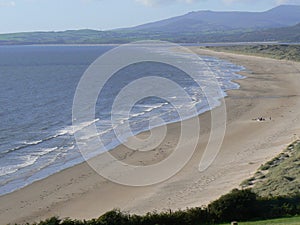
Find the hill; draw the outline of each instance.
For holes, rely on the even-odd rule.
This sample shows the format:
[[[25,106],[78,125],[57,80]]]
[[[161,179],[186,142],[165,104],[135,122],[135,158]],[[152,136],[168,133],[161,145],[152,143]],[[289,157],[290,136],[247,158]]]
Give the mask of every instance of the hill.
[[[264,12],[221,12],[205,11],[191,12],[185,15],[142,25],[130,28],[106,31],[88,30],[72,30],[57,32],[30,32],[26,33],[0,34],[0,45],[41,44],[99,44],[118,43],[118,44],[141,40],[160,40],[181,43],[229,42],[281,41],[288,42],[300,42],[300,6],[295,6],[283,5]]]
[[[245,188],[252,187],[252,190],[260,196],[266,197],[281,196],[292,196],[299,195],[300,191],[299,183],[300,181],[299,175],[300,169],[300,140],[290,145],[279,155],[270,161],[260,167],[256,174],[251,178],[243,182],[242,185]]]
[[[205,11],[191,12],[185,15],[172,18],[152,23],[150,23],[131,28],[130,30],[140,31],[163,32],[173,32],[173,33],[189,31],[199,32],[216,31],[222,31],[246,29],[246,30],[266,28],[272,28],[290,26],[294,25],[300,22],[300,6],[283,5],[264,12],[223,12]]]
[[[300,23],[294,26],[272,29],[262,30],[244,33],[245,34],[241,34],[240,38],[244,41],[253,41],[251,40],[260,41],[273,41],[294,42],[299,42],[300,40]]]

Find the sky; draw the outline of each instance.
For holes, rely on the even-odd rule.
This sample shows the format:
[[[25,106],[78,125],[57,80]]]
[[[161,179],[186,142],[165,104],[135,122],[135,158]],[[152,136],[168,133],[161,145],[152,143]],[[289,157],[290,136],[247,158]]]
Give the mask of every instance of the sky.
[[[175,16],[182,15],[192,11],[206,10],[223,11],[264,11],[282,4],[300,4],[300,0],[0,0],[0,33],[26,32],[33,31],[59,31],[77,29],[87,29],[106,30],[133,26],[168,18]]]

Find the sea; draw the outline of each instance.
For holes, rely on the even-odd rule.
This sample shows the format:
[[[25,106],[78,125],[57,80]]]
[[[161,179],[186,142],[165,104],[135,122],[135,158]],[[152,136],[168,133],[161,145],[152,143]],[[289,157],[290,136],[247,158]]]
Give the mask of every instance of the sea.
[[[111,149],[119,145],[130,136],[125,134],[122,140],[115,137],[114,127],[110,121],[112,103],[120,90],[132,81],[153,74],[172,80],[178,84],[194,99],[198,115],[211,109],[199,85],[182,71],[171,66],[155,62],[146,62],[132,65],[117,72],[113,79],[110,79],[97,101],[94,120],[77,126],[72,125],[72,109],[75,92],[81,78],[87,69],[98,57],[115,48],[115,46],[54,46],[0,46],[0,196],[9,193],[70,167],[83,162],[84,158],[81,154],[77,146],[74,134],[89,125],[95,124],[99,135],[105,145],[105,150]],[[157,97],[154,96],[142,99],[135,104],[131,111],[128,119],[134,135],[150,129],[149,122],[153,117],[160,117],[162,125],[175,122],[186,118],[180,118],[171,103]],[[216,78],[222,90],[222,97],[226,96],[226,91],[240,88],[238,84],[233,81],[244,78],[237,73],[246,68],[220,59],[209,57],[202,57],[213,72],[217,74]],[[164,49],[160,54],[169,54],[172,49]],[[181,101],[182,107],[187,107],[186,102]],[[198,71],[199,80],[202,76],[202,72]],[[217,103],[212,107],[218,107]],[[97,137],[86,137],[88,139]],[[184,57],[189,57],[186,53]]]

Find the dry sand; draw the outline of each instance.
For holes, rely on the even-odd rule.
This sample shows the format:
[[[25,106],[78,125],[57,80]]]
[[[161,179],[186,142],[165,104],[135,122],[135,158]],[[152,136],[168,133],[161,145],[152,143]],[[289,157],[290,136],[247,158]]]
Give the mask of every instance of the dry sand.
[[[87,219],[94,218],[111,209],[116,208],[133,213],[144,213],[148,211],[174,209],[205,205],[234,188],[238,187],[243,180],[251,176],[261,164],[278,154],[296,135],[300,135],[300,87],[300,63],[283,61],[251,56],[245,56],[227,53],[218,53],[193,47],[193,50],[200,54],[215,56],[246,67],[248,71],[241,72],[248,78],[238,81],[242,88],[228,92],[229,96],[225,99],[227,111],[227,128],[225,138],[220,153],[212,165],[204,172],[199,172],[198,167],[210,130],[210,111],[200,116],[201,128],[201,133],[198,146],[194,155],[188,164],[172,178],[162,183],[146,187],[128,187],[112,183],[102,178],[85,163],[72,167],[10,194],[0,197],[0,224],[38,221],[53,216]],[[180,123],[168,124],[168,133],[166,141],[155,150],[147,153],[133,152],[121,146],[113,150],[113,154],[124,161],[136,164],[152,164],[168,156],[176,144],[180,130]],[[251,120],[260,116],[272,117],[272,121],[258,122]]]

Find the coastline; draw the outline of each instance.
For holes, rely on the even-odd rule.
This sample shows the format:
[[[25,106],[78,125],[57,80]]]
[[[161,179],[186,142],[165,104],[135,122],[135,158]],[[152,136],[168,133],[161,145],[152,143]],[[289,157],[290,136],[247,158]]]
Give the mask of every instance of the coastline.
[[[43,164],[35,163],[35,161],[41,161],[42,157],[37,158],[33,161],[27,160],[28,164],[33,164],[28,173],[23,175],[21,174],[18,180],[13,179],[19,175],[19,172],[23,172],[23,168],[16,170],[16,173],[11,176],[7,175],[7,179],[2,177],[0,181],[3,185],[0,185],[0,196],[11,193],[40,180],[44,179],[51,175],[73,166],[77,165],[85,161],[83,157],[87,158],[87,156],[82,156],[77,148],[75,151],[69,150],[70,154],[68,154],[71,161],[64,157],[60,160],[54,161],[53,165],[45,166],[45,170],[38,167],[43,167]],[[217,73],[222,70],[227,72],[227,67],[230,72],[230,76],[226,73],[225,77],[221,79],[222,76],[216,74],[218,78],[220,78],[223,87],[219,97],[214,98],[211,102],[211,106],[201,103],[197,103],[198,115],[202,114],[207,111],[210,111],[210,107],[213,108],[217,107],[220,103],[221,96],[227,96],[226,90],[231,90],[238,89],[239,85],[231,81],[244,78],[236,73],[244,69],[244,68],[230,63],[226,61],[215,59],[217,58],[206,58],[202,60],[212,64],[213,70]],[[88,123],[84,122],[80,124],[67,125],[63,127],[59,127],[53,134],[45,135],[48,137],[35,138],[35,141],[24,141],[21,145],[17,145],[17,147],[7,150],[7,152],[13,151],[29,147],[35,147],[43,152],[53,151],[53,149],[58,149],[54,143],[53,148],[43,148],[42,146],[46,141],[58,138],[62,139],[67,138],[63,135],[72,135],[72,129],[79,130]],[[178,118],[174,115],[170,115],[169,117],[165,117],[164,123],[169,124],[187,120],[189,118],[193,118],[197,115],[194,113],[191,115],[187,115],[183,118]],[[113,149],[120,145],[120,141],[116,140],[113,138],[107,146],[105,152]],[[144,126],[140,126],[139,129],[135,129],[136,135],[148,131],[150,127]],[[148,107],[145,112],[150,112],[154,109],[160,108],[164,108],[163,105],[158,104]],[[11,167],[4,166],[2,173],[9,171]],[[77,157],[72,158],[72,152],[78,152]],[[151,128],[161,127],[161,124],[157,124]],[[59,149],[58,152],[64,152],[64,149]],[[76,148],[73,144],[70,149]],[[92,121],[98,122],[99,118]],[[190,95],[194,95],[192,89]],[[134,115],[134,117],[140,115],[140,113]],[[39,125],[39,120],[35,122]],[[14,138],[10,141],[14,143]],[[102,124],[99,122],[100,128]],[[22,155],[21,151],[18,155]],[[32,152],[33,156],[36,153]],[[50,156],[51,153],[46,154]],[[3,164],[5,166],[5,159]],[[101,133],[103,132],[101,127]],[[36,172],[30,172],[32,171],[38,171]],[[196,100],[197,98],[192,97]]]
[[[225,99],[227,110],[227,130],[221,151],[214,163],[209,169],[202,173],[197,170],[206,143],[209,137],[210,123],[210,111],[199,116],[201,125],[201,138],[194,156],[182,171],[163,183],[146,187],[128,187],[115,184],[105,180],[98,175],[85,163],[73,167],[34,183],[18,191],[0,197],[0,219],[1,223],[28,222],[37,221],[53,216],[67,217],[79,219],[87,219],[94,218],[111,209],[116,208],[134,213],[144,213],[149,211],[158,210],[176,209],[204,205],[236,187],[245,179],[250,176],[263,163],[279,153],[290,141],[293,134],[299,134],[300,127],[297,123],[300,118],[299,108],[300,104],[299,92],[297,86],[300,80],[300,63],[276,60],[252,56],[245,56],[228,53],[213,52],[194,47],[193,50],[202,55],[208,55],[231,61],[236,64],[244,66],[253,73],[243,72],[239,73],[247,78],[236,81],[241,87],[237,90],[227,91],[228,95]],[[113,150],[112,154],[129,162],[139,164],[152,164],[168,156],[177,139],[180,128],[180,122],[168,124],[168,142],[158,150],[147,154],[134,153],[122,146]],[[272,117],[272,121],[261,123],[251,120],[259,116]]]

